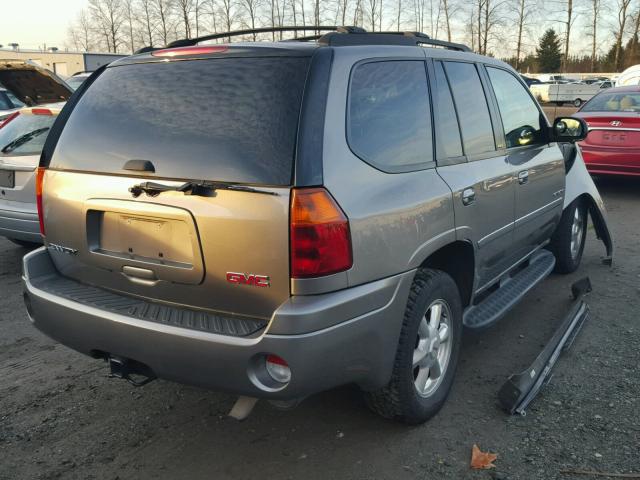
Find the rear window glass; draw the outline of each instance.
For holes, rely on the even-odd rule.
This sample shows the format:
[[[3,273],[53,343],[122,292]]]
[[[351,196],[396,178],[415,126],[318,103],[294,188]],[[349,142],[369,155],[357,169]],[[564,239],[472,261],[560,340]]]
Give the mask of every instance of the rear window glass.
[[[48,133],[56,117],[53,115],[42,115],[20,114],[8,122],[0,130],[0,156],[35,155],[39,155],[41,152]]]
[[[600,93],[583,106],[581,111],[586,112],[640,112],[640,92],[608,92],[606,93]]]
[[[122,173],[124,164],[130,160],[147,160],[153,163],[158,177],[198,179],[271,185],[288,185],[291,181],[299,112],[309,59],[296,57],[280,58],[234,58],[139,64],[108,68],[91,86],[77,104],[64,129],[51,162],[51,167],[77,170]]]

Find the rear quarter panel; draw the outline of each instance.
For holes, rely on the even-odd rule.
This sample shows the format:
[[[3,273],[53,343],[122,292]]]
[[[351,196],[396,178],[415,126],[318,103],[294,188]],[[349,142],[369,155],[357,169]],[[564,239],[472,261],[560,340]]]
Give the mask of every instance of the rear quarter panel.
[[[353,64],[365,58],[383,58],[424,60],[424,52],[419,48],[414,49],[403,47],[377,46],[373,48],[361,47],[342,47],[335,54],[326,113],[324,148],[324,184],[336,199],[349,218],[352,238],[354,265],[346,274],[345,282],[350,286],[364,283],[389,276],[418,267],[433,251],[455,240],[455,230],[451,191],[434,169],[405,173],[390,174],[382,172],[367,164],[352,152],[347,144],[345,129],[349,75]]]

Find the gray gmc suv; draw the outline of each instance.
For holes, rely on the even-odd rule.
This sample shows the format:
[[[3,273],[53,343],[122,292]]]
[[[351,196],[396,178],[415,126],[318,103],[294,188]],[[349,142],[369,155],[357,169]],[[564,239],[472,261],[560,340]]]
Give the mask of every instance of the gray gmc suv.
[[[230,33],[177,42],[162,49],[149,49],[96,71],[75,93],[60,114],[45,144],[37,177],[37,199],[45,246],[24,257],[25,304],[35,327],[71,348],[109,362],[112,373],[140,385],[155,377],[238,394],[247,406],[260,397],[285,405],[317,392],[348,383],[358,384],[374,412],[410,424],[424,422],[440,409],[450,389],[459,355],[463,328],[482,330],[495,322],[551,271],[572,272],[580,265],[589,213],[611,260],[612,246],[601,199],[572,143],[587,134],[584,121],[564,117],[550,125],[518,74],[503,62],[471,53],[466,47],[414,33],[368,33],[353,27],[292,41],[213,44],[199,42],[234,35]]]

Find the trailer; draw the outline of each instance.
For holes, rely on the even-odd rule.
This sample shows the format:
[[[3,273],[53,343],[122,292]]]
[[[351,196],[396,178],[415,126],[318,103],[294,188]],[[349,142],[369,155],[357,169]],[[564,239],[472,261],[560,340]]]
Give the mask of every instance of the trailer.
[[[578,107],[590,99],[601,90],[601,86],[597,84],[568,83],[566,84],[535,84],[530,86],[530,90],[540,103],[554,103],[558,105],[562,105],[566,103],[570,103],[575,106]]]

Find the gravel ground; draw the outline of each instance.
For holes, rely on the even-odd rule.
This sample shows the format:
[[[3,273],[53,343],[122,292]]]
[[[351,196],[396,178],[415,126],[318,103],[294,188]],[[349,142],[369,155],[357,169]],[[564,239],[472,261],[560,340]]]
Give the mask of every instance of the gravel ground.
[[[408,428],[379,418],[367,411],[355,388],[345,387],[309,398],[293,411],[282,412],[261,401],[250,418],[241,423],[225,417],[235,398],[159,380],[137,390],[124,382],[106,378],[106,367],[101,361],[89,359],[49,340],[30,325],[21,303],[20,258],[26,251],[0,238],[0,480],[41,478],[106,479],[188,478],[193,479],[340,479],[554,479],[587,478],[560,473],[564,469],[584,469],[618,473],[639,472],[640,422],[639,326],[637,320],[640,293],[639,218],[640,181],[610,180],[598,182],[609,210],[610,224],[616,238],[617,256],[613,269],[600,264],[603,249],[591,230],[581,269],[572,276],[552,275],[529,294],[525,301],[496,326],[481,334],[465,335],[461,362],[450,398],[441,413],[424,426]],[[590,275],[595,288],[588,301],[593,314],[571,350],[561,358],[552,381],[531,406],[527,417],[508,417],[496,406],[496,392],[509,374],[524,369],[535,357],[569,308],[569,284],[583,275]],[[499,454],[495,471],[473,471],[468,468],[472,444]]]

